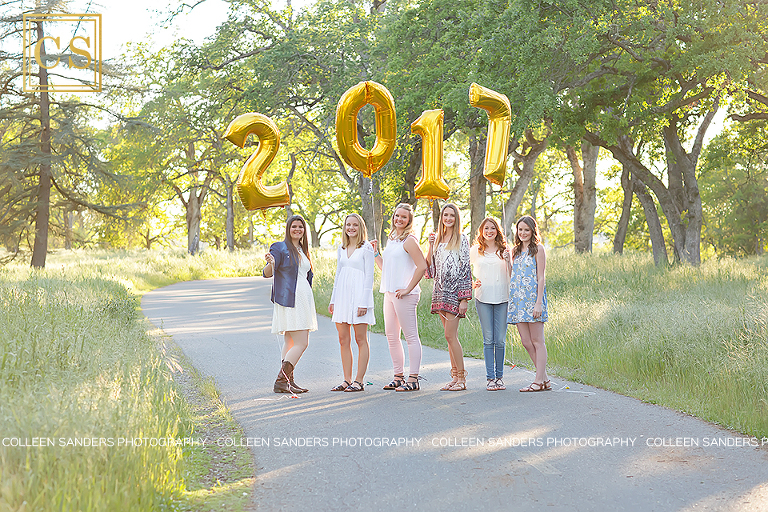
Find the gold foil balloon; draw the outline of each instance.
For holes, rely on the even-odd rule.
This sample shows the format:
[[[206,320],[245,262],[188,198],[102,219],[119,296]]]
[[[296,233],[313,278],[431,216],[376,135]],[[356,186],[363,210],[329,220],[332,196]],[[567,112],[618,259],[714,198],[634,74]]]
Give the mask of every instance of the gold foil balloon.
[[[396,119],[394,101],[388,90],[380,84],[370,81],[364,81],[350,88],[342,95],[337,106],[336,115],[336,127],[337,143],[341,157],[349,165],[359,171],[368,178],[387,163],[395,149],[396,133]],[[367,104],[371,104],[375,110],[376,141],[372,150],[366,150],[360,145],[357,132],[357,116],[360,109]]]
[[[432,201],[439,198],[445,200],[449,197],[450,189],[443,177],[443,132],[444,112],[440,109],[424,111],[420,117],[411,124],[411,132],[422,137],[422,175],[420,181],[415,187],[415,194],[417,198],[424,197]]]
[[[256,113],[246,113],[235,118],[228,126],[224,136],[229,141],[242,148],[251,133],[259,139],[259,145],[257,151],[253,153],[243,166],[237,182],[237,189],[242,203],[248,211],[276,207],[282,207],[288,205],[290,201],[287,182],[284,181],[275,185],[264,185],[261,180],[264,173],[273,160],[279,148],[280,140],[278,128],[270,118],[262,114]]]
[[[506,96],[472,82],[469,91],[469,99],[472,106],[486,110],[489,118],[486,151],[484,166],[484,175],[489,182],[502,186],[505,178],[511,122],[511,110],[509,100]]]

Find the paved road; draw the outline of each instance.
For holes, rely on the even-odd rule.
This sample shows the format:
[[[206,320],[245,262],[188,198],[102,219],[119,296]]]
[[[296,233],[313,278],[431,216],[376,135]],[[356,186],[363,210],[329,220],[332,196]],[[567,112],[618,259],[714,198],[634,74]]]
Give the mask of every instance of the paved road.
[[[468,392],[441,392],[437,390],[448,378],[448,353],[424,347],[422,374],[428,379],[417,393],[397,393],[380,389],[391,379],[391,364],[384,335],[370,334],[372,356],[367,380],[373,383],[362,393],[334,393],[327,391],[342,380],[335,327],[327,317],[318,317],[320,331],[311,334],[309,347],[296,369],[297,382],[311,390],[297,399],[271,393],[280,362],[279,340],[271,333],[270,280],[256,277],[180,283],[148,293],[141,302],[146,317],[172,337],[200,371],[215,378],[233,415],[242,425],[258,466],[254,503],[258,510],[316,511],[321,510],[452,511],[476,510],[617,511],[768,511],[768,445],[758,449],[740,436],[686,415],[601,390],[553,378],[556,392],[522,394],[516,390],[531,381],[531,374],[523,369],[506,370],[507,391],[486,392],[483,361],[467,359]]]

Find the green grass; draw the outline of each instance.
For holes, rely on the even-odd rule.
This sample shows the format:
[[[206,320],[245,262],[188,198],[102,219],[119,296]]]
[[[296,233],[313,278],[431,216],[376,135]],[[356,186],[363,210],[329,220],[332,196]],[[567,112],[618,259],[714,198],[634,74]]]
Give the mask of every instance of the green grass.
[[[7,441],[0,444],[0,510],[209,510],[210,503],[226,504],[228,510],[243,508],[253,482],[231,469],[251,465],[250,452],[241,446],[227,451],[234,453],[234,460],[190,446],[128,446],[121,438],[181,438],[198,435],[204,427],[221,428],[234,422],[220,403],[212,412],[200,413],[181,396],[178,384],[180,365],[167,346],[148,334],[138,306],[139,293],[182,280],[253,274],[254,265],[263,264],[263,251],[228,253],[209,252],[193,259],[180,251],[73,251],[49,255],[47,268],[36,272],[19,262],[0,269],[0,302],[4,308],[0,320],[0,437]],[[1,446],[16,438],[32,444],[34,438],[48,438],[55,446],[37,447]],[[227,477],[213,482],[206,478],[213,463],[228,467]],[[104,446],[73,446],[69,444],[92,438],[103,439]],[[209,383],[197,386],[209,392],[209,401],[215,401]]]
[[[548,254],[547,277],[549,319],[545,331],[551,372],[562,377],[600,387],[686,412],[722,426],[760,437],[768,435],[768,258],[708,260],[697,268],[680,266],[669,269],[656,269],[649,255],[579,255],[563,252]],[[418,310],[420,337],[425,345],[446,349],[439,316],[430,314],[432,280],[421,280],[422,294]],[[317,254],[314,259],[316,274],[314,287],[318,312],[326,314],[335,271],[335,260],[330,254]],[[482,358],[482,334],[474,305],[470,305],[467,318],[460,323],[459,336],[466,355]],[[515,329],[510,327],[507,338],[513,349],[507,358],[519,365],[532,367]],[[382,294],[374,293],[378,324],[371,330],[383,333]]]

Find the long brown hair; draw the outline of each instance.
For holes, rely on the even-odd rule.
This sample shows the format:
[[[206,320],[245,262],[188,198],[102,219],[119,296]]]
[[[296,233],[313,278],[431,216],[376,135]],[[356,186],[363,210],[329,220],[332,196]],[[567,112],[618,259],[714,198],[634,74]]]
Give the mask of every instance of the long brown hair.
[[[310,266],[312,267],[312,263],[309,252],[308,235],[308,228],[305,219],[300,215],[296,214],[288,218],[286,225],[286,229],[284,241],[289,251],[296,261],[296,264],[299,265],[300,259],[298,251],[292,241],[290,234],[291,225],[296,221],[301,221],[304,228],[304,233],[299,242],[299,246],[304,254],[310,262]]]
[[[493,224],[497,232],[497,233],[494,239],[497,247],[496,253],[500,259],[504,259],[503,253],[506,248],[506,242],[498,222],[494,219],[490,217],[485,217],[481,223],[477,231],[476,237],[476,241],[478,245],[478,254],[484,254],[487,247],[483,234],[484,226],[488,223]]]
[[[535,257],[537,253],[541,238],[536,221],[533,217],[526,215],[519,219],[516,224],[513,257],[514,258],[522,254],[522,242],[519,237],[517,231],[517,227],[523,222],[531,229],[532,235],[528,245],[528,252],[530,256]]]
[[[412,234],[413,230],[413,224],[414,216],[413,209],[411,205],[407,203],[401,203],[396,206],[394,210],[390,221],[392,226],[392,229],[388,237],[391,241],[396,239],[400,241],[405,240],[408,236]],[[394,216],[397,209],[403,209],[407,211],[409,215],[409,221],[403,230],[402,235],[398,236],[394,223]]]
[[[457,206],[452,203],[446,203],[442,208],[440,212],[438,230],[435,240],[435,246],[445,241],[447,250],[456,250],[460,248],[461,240],[461,225],[460,214]],[[443,222],[443,214],[447,208],[451,208],[454,212],[455,216],[455,222],[449,233]]]
[[[355,247],[360,249],[367,239],[367,231],[365,223],[361,216],[355,213],[350,213],[345,217],[344,224],[342,228],[342,248],[346,248],[353,242],[346,233],[346,223],[349,218],[353,217],[357,219],[359,226],[358,233],[355,242]]]

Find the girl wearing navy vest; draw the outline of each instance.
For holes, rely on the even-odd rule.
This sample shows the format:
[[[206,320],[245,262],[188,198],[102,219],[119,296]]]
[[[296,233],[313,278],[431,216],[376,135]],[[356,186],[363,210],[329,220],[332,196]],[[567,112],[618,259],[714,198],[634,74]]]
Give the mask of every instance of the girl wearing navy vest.
[[[284,334],[285,341],[282,353],[282,365],[274,385],[274,393],[303,393],[309,391],[295,384],[293,373],[295,367],[308,345],[309,332],[317,330],[317,322],[314,301],[311,286],[313,276],[308,244],[306,221],[299,215],[293,215],[287,221],[284,241],[272,244],[269,251],[265,256],[267,263],[262,275],[267,278],[274,276],[271,299],[274,304],[272,326],[272,333]]]

